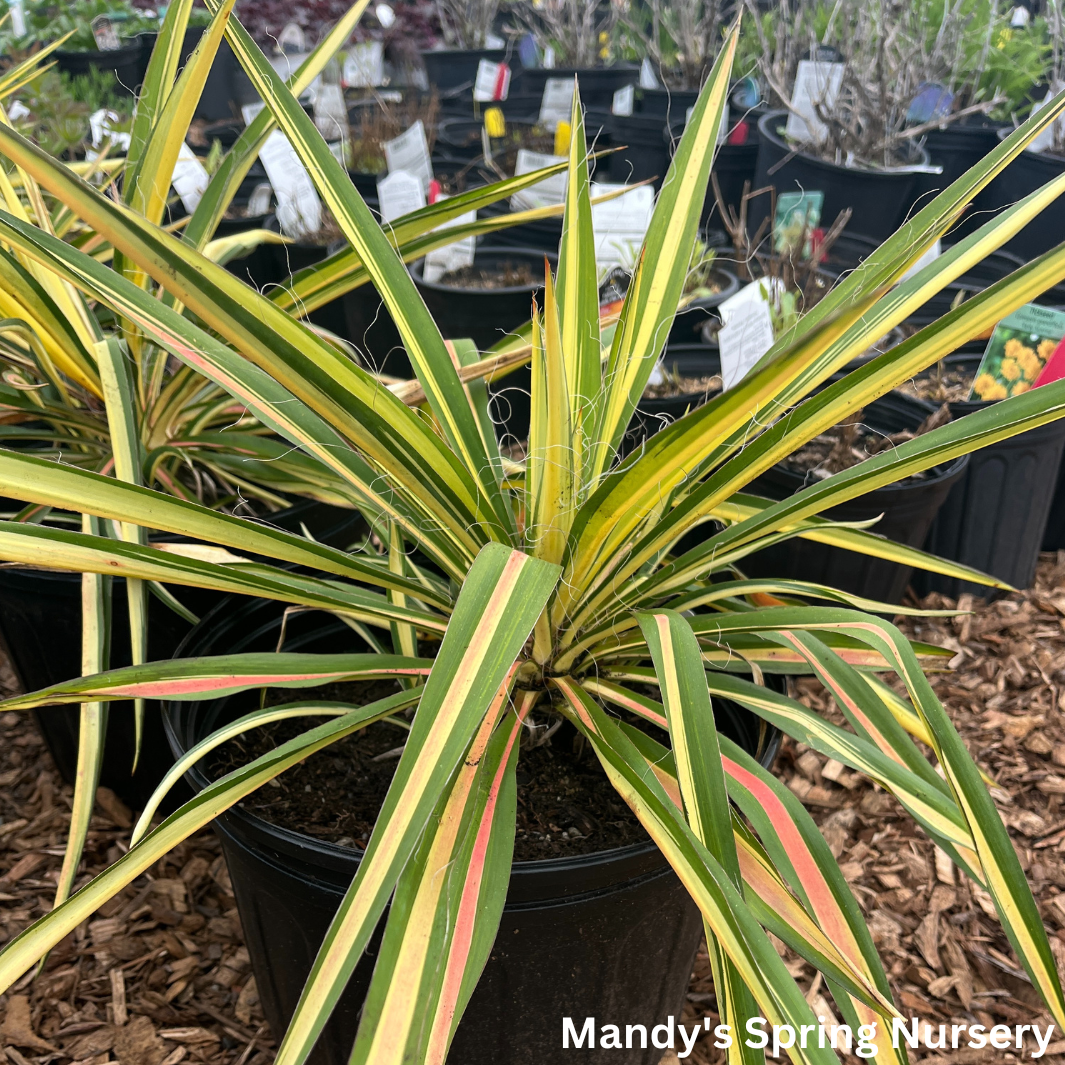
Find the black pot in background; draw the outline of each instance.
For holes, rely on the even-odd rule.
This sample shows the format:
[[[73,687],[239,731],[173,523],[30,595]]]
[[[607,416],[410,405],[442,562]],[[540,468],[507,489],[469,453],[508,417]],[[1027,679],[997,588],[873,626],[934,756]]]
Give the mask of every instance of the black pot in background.
[[[116,50],[104,51],[68,51],[59,49],[54,54],[58,70],[73,78],[88,74],[94,69],[114,74],[117,82],[116,91],[135,97],[140,86],[143,75],[144,44],[139,37],[128,41]]]
[[[716,318],[716,308],[739,290],[741,282],[730,270],[715,265],[715,278],[720,285],[720,290],[712,295],[695,300],[676,313],[670,330],[668,343],[671,347],[678,344],[703,344],[703,327],[709,319]]]
[[[239,119],[241,103],[238,99],[235,89],[236,75],[240,65],[228,42],[221,40],[195,111],[195,117],[210,122],[226,119]],[[184,38],[181,65],[185,65],[203,35],[204,27],[188,27]]]
[[[881,242],[895,232],[908,215],[917,197],[917,174],[894,170],[874,170],[842,167],[793,149],[782,135],[788,112],[774,111],[762,117],[758,124],[759,147],[753,188],[775,187],[778,195],[794,191],[822,191],[825,195],[820,219],[827,229],[840,212],[849,207],[854,209],[849,225],[854,231],[866,234]],[[764,194],[751,202],[747,231],[753,234],[770,212],[770,196]],[[927,162],[927,156],[917,148],[914,162]]]
[[[637,87],[635,91],[636,112],[643,117],[657,117],[670,126],[684,123],[689,108],[693,107],[698,98],[698,91],[688,90],[672,90],[665,88],[650,89]]]
[[[422,278],[420,263],[413,266],[411,272],[420,293],[445,338],[471,338],[482,352],[487,350],[530,319],[533,299],[542,298],[543,282],[509,288],[475,289],[427,282]],[[489,388],[494,418],[502,433],[517,440],[527,439],[529,430],[531,377],[528,366],[522,366]],[[476,248],[474,265],[490,268],[508,263],[528,264],[534,277],[543,277],[545,253],[536,249],[493,246]],[[548,260],[554,264],[556,256],[548,255]]]
[[[979,195],[977,207],[980,211],[994,213],[1018,201],[1050,181],[1060,176],[1065,167],[1065,158],[1026,149],[1001,171]],[[1038,217],[1003,245],[1005,250],[1019,256],[1025,261],[1030,261],[1057,245],[1065,228],[1065,203],[1060,198],[1047,205]],[[1003,139],[1013,130],[1001,130],[998,136]],[[980,221],[985,221],[990,214],[984,213]]]
[[[497,63],[506,59],[506,49],[445,49],[421,52],[429,85],[437,90],[442,102],[458,98],[472,102],[472,91],[481,59]],[[512,74],[512,82],[516,73]]]
[[[656,433],[713,397],[717,393],[692,392],[672,396],[660,397],[644,397],[640,399],[631,418],[620,449],[623,456],[631,452]],[[720,373],[720,359],[718,349],[707,345],[690,343],[674,343],[670,341],[661,357],[667,372],[684,377],[710,377]]]
[[[702,926],[698,912],[654,845],[645,843],[585,856],[514,864],[495,946],[447,1057],[454,1065],[564,1065],[573,1053],[560,1049],[562,1016],[617,1018],[651,1027],[680,1012]],[[235,806],[214,822],[223,847],[265,1016],[278,1039],[286,1029],[328,925],[359,866],[358,852],[279,828]],[[277,645],[281,606],[261,601],[245,607],[223,608],[199,625],[180,650],[185,656],[274,649]],[[383,920],[309,1058],[311,1065],[346,1065],[383,929]],[[211,702],[170,704],[166,726],[175,752],[186,750],[220,723],[258,705],[256,693]],[[336,653],[353,649],[353,633],[337,621],[313,613],[291,619],[285,649]],[[771,765],[780,734],[763,732],[756,718],[726,700],[713,700],[718,727]],[[656,1065],[662,1052],[650,1046],[646,1051],[585,1050],[581,1057],[593,1065]],[[198,766],[187,777],[195,789],[209,782]]]
[[[965,301],[1024,265],[1020,258],[1008,252],[998,250],[989,253],[960,277],[943,288],[926,303],[909,321],[919,326],[935,320],[948,312],[958,299]],[[839,276],[856,268],[880,246],[878,241],[858,233],[844,232],[834,243],[822,267],[828,273]],[[943,244],[943,252],[948,251],[952,244]]]
[[[81,632],[80,575],[35,569],[0,568],[0,632],[10,663],[24,689],[30,692],[81,675]],[[140,809],[173,763],[162,726],[159,703],[152,701],[146,707],[142,748],[136,773],[131,775],[135,746],[133,703],[111,702],[100,783],[112,789],[129,806]],[[362,522],[359,513],[303,500],[269,518],[269,524],[298,533],[304,523],[317,539],[343,547],[356,538]],[[62,779],[73,784],[76,767],[80,711],[76,705],[59,705],[33,711],[39,728]],[[149,660],[169,660],[192,626],[149,593]],[[129,624],[125,581],[117,578],[113,583],[111,668],[130,664]],[[194,613],[204,616],[223,596],[209,591],[174,586],[169,590]],[[163,536],[164,541],[185,539],[177,536]]]
[[[972,123],[956,123],[930,130],[923,139],[931,164],[942,166],[942,175],[920,174],[917,181],[918,205],[924,207],[938,194],[978,163],[999,144],[998,131],[1000,127],[979,115]],[[980,192],[969,210],[951,232],[952,239],[958,240],[972,232],[987,220],[987,215],[982,213],[981,204],[984,193]]]
[[[1058,420],[974,451],[963,477],[953,487],[929,531],[924,548],[931,553],[973,567],[1023,589],[1031,586],[1058,479],[1059,465],[1065,443],[1065,421]],[[987,586],[935,574],[915,573],[914,585],[923,595],[933,590],[955,598],[966,592],[982,598],[993,594]],[[983,351],[953,355],[944,360],[948,368],[977,369]],[[985,401],[950,403],[951,413],[956,419],[991,405]]]
[[[778,577],[810,581],[887,603],[900,603],[913,573],[910,567],[796,537],[772,546],[742,560],[738,566],[751,577]],[[822,517],[845,521],[866,520],[884,515],[869,531],[910,547],[922,547],[929,528],[951,490],[965,474],[968,459],[964,456],[942,467],[935,468],[925,480],[885,486],[826,511]],[[863,416],[863,423],[879,433],[888,434],[906,429],[915,430],[931,411],[926,404],[895,391],[869,404]],[[816,479],[777,465],[756,479],[746,491],[774,500],[785,499]]]
[[[562,234],[562,218],[558,217],[523,223],[500,230],[490,236],[494,246],[521,249],[534,249],[541,253],[557,256]],[[510,212],[509,200],[503,200],[479,210],[478,214],[479,218],[497,217]]]
[[[1043,536],[1042,550],[1047,551],[1065,550],[1065,459],[1060,466],[1051,506]]]
[[[668,126],[660,115],[635,114],[630,116],[610,115],[606,128],[612,144],[618,148],[607,159],[609,178],[614,183],[635,183],[652,180],[654,189],[660,189],[669,167],[672,155],[672,143]]]
[[[577,76],[581,102],[587,111],[596,112],[596,121],[604,120],[611,110],[615,91],[639,80],[639,71],[637,67],[626,65],[618,65],[610,67],[550,69],[540,68],[523,69],[516,90],[532,98],[541,100],[548,79],[567,79],[571,81]],[[592,116],[585,116],[589,140],[592,139]]]

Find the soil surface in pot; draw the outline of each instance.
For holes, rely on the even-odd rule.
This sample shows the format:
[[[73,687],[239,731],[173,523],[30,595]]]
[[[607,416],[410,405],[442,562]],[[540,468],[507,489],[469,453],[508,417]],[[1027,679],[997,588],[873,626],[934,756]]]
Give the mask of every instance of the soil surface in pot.
[[[969,400],[976,375],[975,368],[957,369],[948,369],[936,370],[926,376],[905,382],[899,386],[899,390],[921,399],[937,403],[965,402]]]
[[[666,366],[663,372],[663,380],[659,383],[648,384],[643,393],[644,399],[655,399],[675,397],[685,395],[697,395],[708,397],[721,391],[722,387],[722,378],[719,374],[697,377],[684,376],[673,372]]]
[[[329,209],[323,205],[322,210],[320,227],[316,233],[304,235],[298,238],[297,243],[304,246],[327,247],[340,241],[346,241],[346,237]]]
[[[521,750],[517,773],[516,860],[538,860],[594,853],[644,841],[648,837],[635,816],[612,787],[595,756],[567,722],[539,747]],[[407,732],[393,724],[377,722],[312,755],[245,799],[241,807],[271,823],[327,842],[362,850],[366,845],[392,779]],[[311,717],[279,722],[247,732],[217,749],[208,772],[215,779],[329,719]],[[329,685],[300,692],[288,690],[268,693],[268,706],[301,699],[333,700],[362,705],[390,694],[396,688],[388,682]]]
[[[485,290],[515,288],[531,288],[543,283],[542,275],[538,280],[528,263],[523,261],[516,262],[506,261],[488,269],[474,265],[451,271],[443,275],[440,279],[439,284],[460,288],[479,290]]]
[[[904,430],[887,435],[871,431],[861,423],[862,411],[857,412],[851,418],[816,438],[784,460],[783,465],[791,471],[819,480],[853,467],[866,459],[930,431],[951,420],[951,413],[945,404],[928,416],[916,430]],[[897,483],[906,484],[924,480],[936,473],[934,469],[916,473]]]

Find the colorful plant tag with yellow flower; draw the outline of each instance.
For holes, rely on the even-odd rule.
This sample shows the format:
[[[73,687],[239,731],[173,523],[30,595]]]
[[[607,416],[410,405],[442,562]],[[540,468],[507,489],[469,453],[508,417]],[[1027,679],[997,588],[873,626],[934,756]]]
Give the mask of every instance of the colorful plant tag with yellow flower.
[[[1043,368],[1065,335],[1065,311],[1029,303],[1002,320],[996,327],[987,346],[972,388],[970,399],[988,401],[1003,399],[1026,392],[1035,384]]]

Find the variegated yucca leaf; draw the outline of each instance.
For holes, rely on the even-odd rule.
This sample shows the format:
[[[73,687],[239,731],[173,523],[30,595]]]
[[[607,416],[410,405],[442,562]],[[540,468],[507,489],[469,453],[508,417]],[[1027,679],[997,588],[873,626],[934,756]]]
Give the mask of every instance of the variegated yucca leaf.
[[[821,974],[847,1024],[876,1023],[880,1058],[905,1062],[885,1035],[897,1008],[861,912],[815,824],[765,765],[778,729],[877,783],[994,901],[1018,958],[1059,1025],[1065,1004],[1044,928],[993,800],[921,669],[945,668],[952,651],[905,639],[877,614],[922,613],[790,578],[746,579],[747,557],[795,536],[1003,589],[1004,582],[877,536],[875,522],[834,522],[823,515],[836,505],[1065,415],[1065,382],[1042,387],[936,429],[776,503],[749,493],[755,478],[826,430],[983,332],[1065,278],[1065,246],[1040,257],[857,370],[831,376],[1032,221],[1065,190],[1060,177],[995,216],[909,279],[902,276],[993,178],[1063,112],[1065,95],[1054,99],[928,205],[797,323],[744,379],[619,459],[618,448],[682,300],[728,88],[739,28],[732,27],[679,144],[620,312],[599,309],[587,149],[578,85],[571,116],[565,205],[441,230],[442,225],[540,181],[548,172],[508,179],[379,226],[297,99],[350,36],[367,2],[356,3],[285,86],[223,0],[208,0],[214,18],[196,59],[178,75],[175,54],[191,4],[174,0],[151,63],[125,167],[103,163],[99,189],[0,123],[0,352],[33,377],[31,390],[0,382],[0,402],[16,421],[1,426],[0,494],[25,502],[24,521],[0,523],[0,561],[83,572],[91,646],[110,575],[153,589],[179,612],[182,585],[339,615],[351,629],[350,654],[229,655],[108,670],[101,653],[85,655],[91,675],[0,703],[4,710],[77,702],[85,709],[75,822],[82,830],[108,702],[121,699],[202,700],[260,688],[309,688],[340,680],[393,679],[400,691],[366,708],[310,699],[254,711],[201,737],[169,773],[138,822],[129,854],[67,900],[79,847],[71,841],[55,909],[0,951],[0,991],[169,849],[289,766],[368,724],[388,719],[407,739],[367,849],[323,944],[277,1058],[280,1065],[303,1065],[391,900],[382,944],[353,1047],[353,1065],[441,1065],[493,944],[513,859],[516,767],[527,735],[567,720],[679,876],[703,915],[721,1013],[739,1028],[751,1014],[796,1026],[816,1019],[766,933],[772,933]],[[404,264],[445,242],[562,211],[558,265],[528,323],[482,356],[469,340],[442,338]],[[285,133],[347,240],[347,247],[264,298],[218,264],[231,249],[210,242],[236,190],[272,130]],[[181,136],[211,54],[224,34],[266,106],[227,155],[181,236],[158,226]],[[360,543],[345,551],[203,506],[182,475],[183,462],[273,507],[297,493],[361,510]],[[384,380],[357,365],[348,349],[298,317],[370,282],[395,320],[418,380]],[[327,720],[211,786],[153,829],[159,804],[184,771],[238,732],[303,717]],[[485,384],[528,361],[532,372],[530,439],[521,454],[499,448]],[[841,726],[785,694],[787,675],[813,677],[844,716]],[[751,751],[717,733],[713,709],[724,699],[753,714]],[[80,442],[57,462],[25,452],[57,437]],[[800,1064],[828,1065],[835,1053],[815,1046],[789,1052]],[[180,535],[178,543],[144,542],[143,529]],[[729,1062],[762,1060],[736,1045]]]

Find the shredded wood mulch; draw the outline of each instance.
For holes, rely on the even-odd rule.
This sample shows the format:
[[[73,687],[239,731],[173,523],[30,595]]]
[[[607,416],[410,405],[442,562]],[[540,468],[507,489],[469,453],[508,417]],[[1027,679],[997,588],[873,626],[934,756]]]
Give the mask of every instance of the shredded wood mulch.
[[[205,831],[181,846],[54,949],[40,978],[25,977],[1,999],[0,1052],[10,1065],[102,1065],[113,1060],[121,1065],[269,1065],[275,1047],[261,1014],[227,873],[214,836]],[[789,743],[783,749],[777,770],[818,821],[868,919],[902,1011],[934,1024],[1047,1024],[1051,1022],[998,925],[990,898],[956,873],[887,793],[801,745]],[[954,650],[948,670],[933,677],[933,685],[980,765],[998,783],[993,792],[1038,900],[1061,971],[1065,970],[1065,554],[1043,557],[1034,588],[988,603],[930,596],[922,606],[972,609],[967,618],[902,620],[908,634]],[[51,908],[70,806],[70,788],[61,784],[28,716],[0,715],[0,943]],[[106,792],[98,803],[80,883],[121,854],[128,839],[130,812]],[[717,1023],[707,955],[699,952],[682,1020],[689,1028],[706,1017]],[[1025,1061],[1029,1052],[961,1050],[910,1052],[912,1062],[927,1065]],[[779,949],[818,1015],[838,1017],[819,975],[780,944]],[[835,720],[842,720],[818,685],[800,680],[798,697]],[[687,1060],[700,1065],[722,1065],[724,1055],[703,1038]],[[1058,1033],[1043,1061],[1065,1060],[1065,1037]],[[0,689],[13,690],[13,675],[0,663]]]

